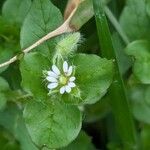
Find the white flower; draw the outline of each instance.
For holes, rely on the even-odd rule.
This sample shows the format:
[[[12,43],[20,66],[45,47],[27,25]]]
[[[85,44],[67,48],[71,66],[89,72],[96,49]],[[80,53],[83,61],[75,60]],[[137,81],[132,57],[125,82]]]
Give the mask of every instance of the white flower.
[[[47,76],[46,78],[49,83],[47,87],[48,87],[49,90],[52,90],[56,88],[60,88],[59,89],[60,94],[69,93],[71,92],[72,88],[73,88],[77,85],[74,82],[76,78],[72,75],[73,73],[73,66],[69,66],[67,62],[65,60],[62,67],[63,72],[62,70],[62,73],[55,64],[54,66],[53,64],[52,69],[53,70],[47,71]]]

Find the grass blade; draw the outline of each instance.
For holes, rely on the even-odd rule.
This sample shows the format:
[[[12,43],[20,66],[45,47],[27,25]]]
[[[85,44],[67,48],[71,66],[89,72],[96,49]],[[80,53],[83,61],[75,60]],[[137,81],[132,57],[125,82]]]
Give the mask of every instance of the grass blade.
[[[109,92],[111,99],[111,104],[115,119],[118,132],[122,141],[123,147],[126,150],[138,149],[136,135],[136,133],[132,116],[130,110],[127,97],[126,96],[125,90],[124,86],[119,67],[118,59],[117,61],[116,53],[113,47],[113,42],[112,44],[111,36],[108,25],[104,10],[104,6],[101,1],[102,0],[93,0],[93,2],[95,17],[97,26],[97,30],[101,47],[102,51],[101,49],[102,56],[107,58],[108,59],[114,59],[115,61],[115,74],[114,81],[111,86]]]

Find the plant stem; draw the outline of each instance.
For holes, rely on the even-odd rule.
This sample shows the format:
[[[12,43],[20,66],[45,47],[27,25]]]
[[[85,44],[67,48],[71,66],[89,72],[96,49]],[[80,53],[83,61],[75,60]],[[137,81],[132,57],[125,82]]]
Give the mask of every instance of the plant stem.
[[[93,2],[95,17],[97,26],[97,30],[101,47],[102,51],[101,49],[102,56],[107,58],[108,59],[113,59],[115,60],[114,65],[115,63],[115,68],[114,81],[111,86],[109,90],[109,94],[110,96],[111,102],[110,102],[115,119],[116,124],[117,128],[119,134],[123,145],[123,149],[128,150],[136,150],[139,148],[138,147],[135,128],[132,116],[130,110],[127,97],[126,96],[125,90],[119,67],[119,60],[117,60],[116,53],[113,47],[111,36],[106,18],[104,10],[104,6],[101,1],[102,0],[93,0]]]
[[[72,11],[68,17],[62,25],[60,26],[55,30],[49,33],[34,43],[30,46],[23,50],[22,53],[25,54],[31,51],[35,48],[43,43],[48,40],[59,35],[66,33],[73,32],[74,30],[74,29],[70,27],[70,22],[76,11],[78,7],[78,4]],[[17,55],[13,57],[9,60],[1,64],[0,63],[0,68],[6,66],[7,66],[14,62],[18,60],[18,55]]]

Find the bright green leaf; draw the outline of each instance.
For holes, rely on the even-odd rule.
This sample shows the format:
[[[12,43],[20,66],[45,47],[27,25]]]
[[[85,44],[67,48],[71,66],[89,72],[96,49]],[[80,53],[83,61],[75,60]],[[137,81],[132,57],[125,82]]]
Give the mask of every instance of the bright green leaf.
[[[81,118],[81,114],[79,110],[74,106],[66,105],[59,103],[49,103],[51,102],[43,103],[37,102],[33,101],[35,102],[29,102],[25,108],[24,113],[25,122],[29,132],[32,139],[39,147],[43,147],[44,145],[49,148],[55,149],[56,148],[60,148],[66,146],[74,140],[77,136],[81,128],[81,122],[82,122]]]
[[[34,53],[30,53],[26,55],[25,56],[21,62],[20,64],[20,68],[22,79],[22,86],[26,92],[27,92],[32,95],[36,98],[36,100],[46,99],[47,97],[48,91],[46,89],[44,80],[43,71],[48,69],[50,67],[50,63],[48,59],[44,56],[39,53],[35,52]]]
[[[50,0],[34,0],[32,4],[31,8],[24,22],[21,32],[21,45],[22,49],[23,49],[31,45],[45,35],[51,31],[52,31],[58,27],[62,22],[62,16],[59,10],[52,4]],[[55,39],[47,42],[46,42],[39,47],[38,46],[38,50],[41,50],[42,53],[48,54],[54,52]]]
[[[26,16],[30,8],[31,4],[31,0],[6,0],[6,1],[3,6],[2,14],[5,20],[6,20],[10,23],[19,25],[19,26],[23,23],[24,19]]]
[[[83,102],[83,103],[87,103],[91,104],[96,102],[105,95],[106,92],[112,82],[113,74],[113,65],[112,60],[108,60],[104,58],[101,58],[95,55],[77,54],[74,58],[73,63],[76,67],[75,75],[76,79],[76,85],[78,86],[81,93],[81,98]]]
[[[128,37],[132,40],[134,40],[144,38],[150,38],[150,29],[149,31],[150,24],[150,20],[147,14],[146,9],[146,0],[128,0],[124,9],[121,15],[120,20],[121,25],[123,29],[126,33]]]
[[[129,55],[133,56],[135,58],[135,62],[133,68],[133,72],[136,77],[143,83],[148,84],[150,83],[150,66],[149,68],[150,64],[150,43],[147,41],[141,40],[137,40],[139,41],[135,41],[129,44],[126,49],[126,53]]]

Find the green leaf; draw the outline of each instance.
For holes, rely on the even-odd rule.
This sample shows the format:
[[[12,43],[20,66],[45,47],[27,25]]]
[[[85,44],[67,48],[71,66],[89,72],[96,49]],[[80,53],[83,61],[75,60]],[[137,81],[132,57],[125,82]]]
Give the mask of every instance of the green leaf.
[[[8,60],[18,51],[19,47],[18,40],[19,36],[19,32],[17,27],[9,24],[1,17],[0,18],[0,63],[3,63]],[[5,71],[8,67],[9,66],[5,66],[5,67],[0,68],[0,73]]]
[[[77,54],[73,59],[73,63],[76,67],[75,75],[76,79],[76,85],[78,86],[81,93],[81,98],[83,102],[84,103],[91,104],[96,102],[102,98],[105,94],[107,91],[107,90],[112,82],[113,74],[113,65],[112,60],[108,60],[104,58],[100,58],[100,57],[95,55]]]
[[[66,103],[70,103],[75,104],[81,103],[81,101],[84,103],[94,103],[100,99],[106,92],[112,81],[113,73],[113,64],[111,60],[109,60],[103,59],[95,55],[91,55],[79,54],[75,56],[71,62],[72,63],[76,66],[75,76],[76,78],[76,82],[77,88],[74,88],[73,92],[74,96],[71,95],[73,94],[67,94],[61,95],[60,93],[54,94],[52,95],[51,99],[59,100],[63,101],[62,100]],[[44,84],[44,77],[43,72],[44,70],[48,70],[51,66],[50,62],[46,57],[41,55],[40,53],[35,52],[33,53],[27,54],[21,62],[20,67],[22,78],[22,85],[25,90],[36,98],[36,100],[40,100],[47,99],[48,95],[48,88],[47,90]]]
[[[149,16],[150,18],[150,1],[148,0],[146,0],[146,9],[147,13]]]
[[[95,122],[101,119],[102,119],[107,116],[109,112],[110,114],[111,107],[110,109],[109,100],[110,100],[107,94],[106,96],[104,96],[101,100],[94,104],[90,105],[85,105],[84,108],[85,109],[84,113],[85,115],[84,122],[89,123]]]
[[[7,44],[11,41],[9,40],[16,40],[17,39],[18,41],[19,37],[19,31],[18,27],[13,25],[9,23],[1,16],[0,17],[0,28],[1,26],[0,30],[0,34],[1,38],[4,38],[6,40]]]
[[[3,75],[8,82],[12,90],[17,90],[21,88],[21,74],[19,68],[19,63],[15,64],[10,66],[12,67],[9,67],[5,72],[4,71],[2,75]],[[13,76],[11,75],[10,77],[10,74],[13,74]]]
[[[141,40],[137,40],[139,41],[135,41],[129,44],[125,50],[127,54],[132,56],[136,59],[135,60],[133,68],[133,72],[136,77],[143,83],[148,84],[150,83],[150,68],[149,70],[150,62],[150,45],[149,41]]]
[[[30,8],[31,4],[31,0],[6,0],[6,1],[3,6],[2,15],[5,20],[12,24],[15,24],[20,26],[23,23],[24,19],[26,16]]]
[[[78,150],[95,150],[95,149],[91,141],[91,138],[83,131],[82,130],[75,141],[74,141],[68,146],[64,148],[63,148],[59,150],[77,150],[78,147]]]
[[[14,104],[12,103],[8,105],[6,109],[2,112],[0,112],[0,125],[1,125],[6,129],[12,134],[13,134],[16,139],[20,142],[21,148],[23,150],[37,150],[37,149],[33,143],[32,142],[29,136],[26,128],[25,125],[24,121],[22,117],[22,113],[20,109]]]
[[[22,49],[26,48],[31,45],[38,40],[51,31],[52,31],[58,27],[62,22],[62,16],[59,10],[52,4],[50,0],[34,0],[32,4],[31,8],[24,22],[21,32],[21,45]],[[52,56],[52,52],[54,52],[55,39],[47,42],[46,42],[37,48],[39,50],[46,54],[46,55],[50,53]]]
[[[128,0],[126,5],[121,15],[120,20],[121,25],[123,29],[126,33],[130,40],[133,40],[145,38],[150,38],[150,28],[149,30],[150,23],[150,19],[147,14],[146,9],[146,0]]]
[[[145,98],[145,93],[147,89],[148,87],[149,89],[149,86],[139,85],[131,87],[131,89],[129,90],[131,102],[132,102],[132,109],[134,117],[138,120],[142,122],[150,124],[150,105],[147,104]]]
[[[5,80],[5,78],[4,80],[1,76],[0,79],[0,92],[4,92],[8,90],[9,89],[9,85],[8,84]]]
[[[77,136],[81,128],[81,124],[82,120],[81,118],[81,114],[77,107],[68,105],[69,106],[59,103],[54,103],[46,102],[48,103],[43,103],[32,101],[33,102],[29,102],[25,108],[24,112],[24,116],[27,128],[34,143],[40,147],[44,146],[48,148],[54,149],[59,148],[66,146],[74,140]]]
[[[13,45],[8,45],[10,44],[6,45],[2,45],[1,43],[0,48],[0,56],[1,60],[0,58],[0,63],[3,63],[8,60],[12,57],[14,52],[13,52],[16,47],[13,47]],[[6,67],[4,67],[0,68],[0,73],[4,72],[8,67],[7,65]]]
[[[0,79],[0,110],[3,110],[5,108],[7,100],[6,95],[5,91],[6,93],[9,89],[9,86],[7,82],[8,81],[5,81],[1,76]]]
[[[145,97],[145,101],[150,107],[150,86],[146,89],[144,99]]]
[[[6,105],[7,100],[5,94],[0,92],[0,112],[2,109],[3,111]]]
[[[51,65],[48,59],[44,56],[39,53],[35,52],[34,53],[30,53],[26,55],[25,56],[21,62],[20,64],[20,68],[22,79],[22,86],[26,92],[27,92],[32,95],[36,98],[36,100],[46,99],[47,98],[48,90],[46,90],[44,80],[43,71],[48,69]]]

